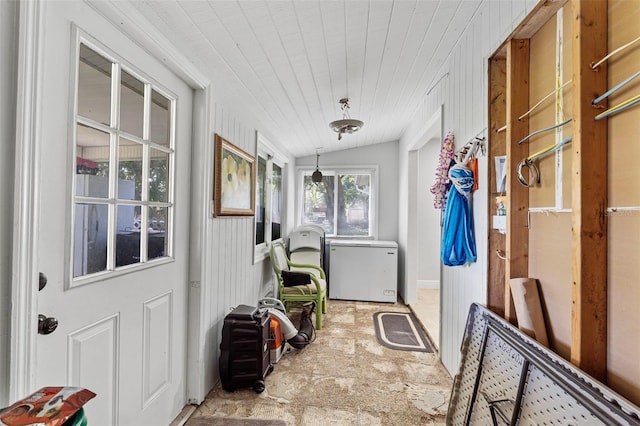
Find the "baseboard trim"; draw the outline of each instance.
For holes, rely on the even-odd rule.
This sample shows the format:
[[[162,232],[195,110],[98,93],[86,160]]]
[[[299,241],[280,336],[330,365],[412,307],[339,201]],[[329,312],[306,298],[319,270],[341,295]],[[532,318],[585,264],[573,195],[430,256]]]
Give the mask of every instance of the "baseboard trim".
[[[417,288],[430,289],[439,289],[440,287],[440,282],[437,280],[418,280],[417,283]]]

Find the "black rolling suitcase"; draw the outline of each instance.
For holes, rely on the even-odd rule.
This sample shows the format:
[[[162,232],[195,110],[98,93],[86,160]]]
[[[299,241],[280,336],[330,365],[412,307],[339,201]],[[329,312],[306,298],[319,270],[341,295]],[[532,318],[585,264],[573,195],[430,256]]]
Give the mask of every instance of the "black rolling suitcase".
[[[270,319],[267,312],[259,313],[256,307],[240,305],[225,317],[222,332],[221,351],[219,363],[220,376],[223,389],[231,392],[239,388],[252,387],[254,391],[260,393],[265,389],[264,378],[272,371],[273,367],[270,361],[270,347],[269,343],[270,331]]]

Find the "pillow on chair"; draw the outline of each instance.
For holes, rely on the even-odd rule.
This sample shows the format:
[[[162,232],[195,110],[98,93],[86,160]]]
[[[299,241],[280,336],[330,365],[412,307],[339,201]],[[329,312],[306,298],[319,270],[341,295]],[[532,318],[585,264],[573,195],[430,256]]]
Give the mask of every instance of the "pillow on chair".
[[[283,284],[286,287],[290,287],[294,286],[311,284],[310,274],[301,272],[295,272],[283,270],[281,273],[282,274]]]

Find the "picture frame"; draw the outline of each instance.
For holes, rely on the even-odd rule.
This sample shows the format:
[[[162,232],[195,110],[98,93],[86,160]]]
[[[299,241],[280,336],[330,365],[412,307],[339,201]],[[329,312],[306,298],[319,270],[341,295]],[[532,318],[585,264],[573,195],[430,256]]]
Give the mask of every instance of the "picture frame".
[[[214,139],[214,216],[253,216],[255,212],[255,180],[256,170],[255,157],[234,145],[216,133]]]

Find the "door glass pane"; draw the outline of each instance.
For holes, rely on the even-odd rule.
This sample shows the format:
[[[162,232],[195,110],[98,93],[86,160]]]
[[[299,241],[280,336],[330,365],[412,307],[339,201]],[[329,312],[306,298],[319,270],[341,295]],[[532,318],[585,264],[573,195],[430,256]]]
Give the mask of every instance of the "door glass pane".
[[[135,77],[127,64],[116,64],[81,43],[78,72],[76,132],[74,210],[73,276],[78,277],[102,271],[110,271],[116,268],[170,255],[171,248],[165,235],[173,210],[171,190],[175,104],[175,100],[161,94],[165,90],[145,82],[143,76]],[[117,112],[119,120],[111,120],[113,110]],[[104,128],[90,120],[109,126]],[[114,84],[119,85],[119,90],[113,90]]]
[[[143,139],[144,111],[144,83],[143,83],[125,71],[121,71],[121,94],[120,117],[120,129],[138,137]]]
[[[273,163],[272,177],[271,224],[272,230],[271,241],[278,240],[281,236],[281,222],[282,200],[282,168]]]
[[[262,157],[258,156],[257,176],[256,201],[255,211],[256,217],[256,245],[261,244],[265,242],[265,214],[266,194],[265,190],[266,168],[266,160]]]
[[[168,208],[164,207],[149,207],[149,214],[148,239],[148,258],[149,260],[161,257],[166,257],[167,251],[166,226],[168,222]]]
[[[119,158],[118,165],[118,198],[124,200],[141,200],[142,184],[143,145],[121,137],[119,139],[118,154]]]
[[[123,266],[140,262],[140,206],[120,205],[117,208],[117,222],[116,245],[116,267]]]
[[[141,227],[140,218],[141,206],[135,205],[118,205],[117,209],[116,228],[116,233],[139,232]]]
[[[73,251],[73,276],[76,277],[90,274],[106,270],[107,256],[107,236],[108,214],[108,206],[101,204],[76,204],[75,209]]]
[[[370,175],[340,175],[338,181],[338,214],[337,221],[338,235],[351,236],[365,236],[369,235],[369,201]]]
[[[152,90],[151,112],[150,123],[150,141],[168,147],[170,146],[170,133],[171,127],[170,100],[154,90]]]
[[[169,154],[165,152],[151,148],[150,153],[149,187],[149,201],[154,202],[168,202],[168,194],[169,158]]]
[[[76,158],[75,167],[76,176],[75,191],[76,196],[82,196],[107,198],[109,193],[109,184],[108,180],[109,168],[109,135],[101,131],[78,124],[77,129]]]
[[[110,125],[111,107],[111,87],[112,63],[82,43],[80,49],[78,84],[78,115],[89,118],[106,125]]]
[[[334,186],[335,176],[324,176],[322,182],[316,184],[312,181],[311,176],[304,176],[305,197],[304,204],[304,215],[302,219],[302,224],[315,224],[322,227],[327,235],[335,235],[334,228],[334,213],[335,197]]]

